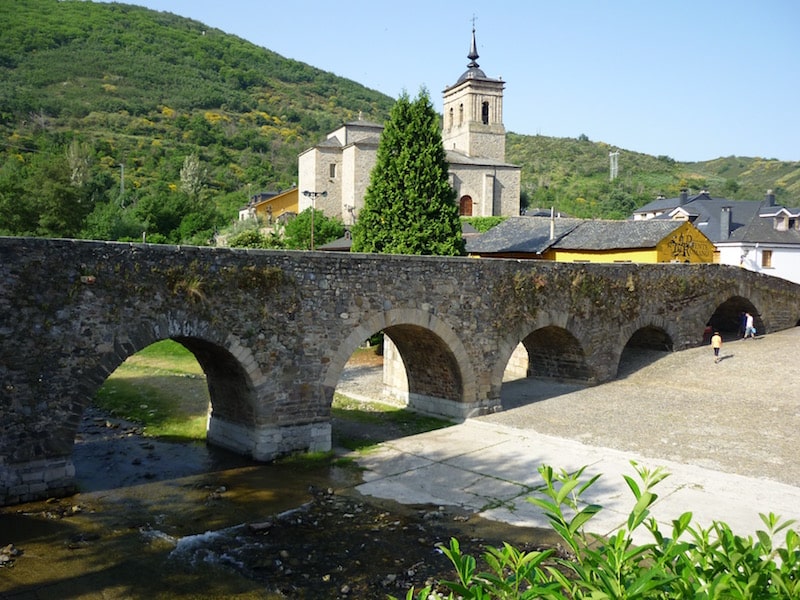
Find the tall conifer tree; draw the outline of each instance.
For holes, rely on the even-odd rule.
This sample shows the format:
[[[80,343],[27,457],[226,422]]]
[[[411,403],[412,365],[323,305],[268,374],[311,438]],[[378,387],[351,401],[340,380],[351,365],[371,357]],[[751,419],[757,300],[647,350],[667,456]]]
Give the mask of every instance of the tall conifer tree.
[[[397,254],[436,255],[464,255],[464,248],[458,207],[455,201],[456,194],[448,182],[448,166],[442,140],[438,116],[431,103],[427,91],[423,89],[413,102],[404,92],[395,104],[382,134],[370,182],[365,194],[364,206],[353,229],[352,251]]]

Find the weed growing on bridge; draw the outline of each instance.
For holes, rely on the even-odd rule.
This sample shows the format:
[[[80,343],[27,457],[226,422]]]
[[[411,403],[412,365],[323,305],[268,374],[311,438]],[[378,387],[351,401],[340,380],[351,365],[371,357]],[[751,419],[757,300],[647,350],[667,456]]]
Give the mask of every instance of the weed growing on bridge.
[[[176,295],[184,294],[189,301],[193,303],[206,301],[206,294],[204,290],[205,282],[203,277],[198,275],[194,275],[178,280],[173,287],[173,293]]]
[[[563,309],[568,310],[570,314],[587,318],[593,311],[611,308],[620,313],[620,318],[627,321],[634,319],[638,314],[640,302],[638,287],[632,276],[619,281],[607,276],[600,276],[581,269],[574,272],[551,273],[547,274],[535,271],[516,272],[507,282],[500,282],[495,289],[495,302],[499,313],[508,323],[517,323],[536,318],[537,312],[546,301],[558,298],[563,304]]]
[[[652,489],[669,474],[660,468],[650,470],[632,463],[640,480],[624,476],[636,502],[623,526],[608,538],[586,533],[585,526],[603,507],[580,500],[600,475],[583,481],[583,467],[575,473],[555,472],[551,466],[542,466],[539,471],[544,483],[538,496],[528,500],[543,510],[551,526],[566,544],[566,553],[551,549],[523,553],[506,543],[502,548],[492,548],[483,556],[491,572],[477,572],[475,558],[461,553],[457,539],[440,548],[456,568],[457,580],[440,582],[450,593],[448,599],[460,598],[465,600],[524,599],[570,600],[598,598],[680,600],[685,598],[747,600],[800,598],[800,533],[790,528],[794,521],[781,521],[775,514],[760,515],[766,529],[757,531],[755,538],[735,535],[726,523],[716,522],[707,528],[691,526],[692,514],[688,512],[673,521],[669,537],[662,533],[649,510],[658,497]],[[428,587],[416,593],[412,588],[406,596],[407,600],[441,600],[446,597]],[[652,535],[652,542],[639,546],[633,544],[632,533],[642,526]],[[785,532],[783,545],[774,543],[780,532]]]
[[[278,287],[294,282],[294,280],[290,279],[280,267],[267,267],[245,266],[241,268],[233,270],[232,269],[226,270],[223,276],[224,281],[231,284],[237,288],[244,290],[250,293],[257,292],[261,295],[268,295],[275,292]]]
[[[495,288],[494,293],[497,314],[503,315],[504,319],[511,323],[517,323],[528,318],[535,318],[537,312],[542,301],[541,296],[542,292],[548,285],[547,277],[540,273],[517,272],[507,281],[500,281]]]

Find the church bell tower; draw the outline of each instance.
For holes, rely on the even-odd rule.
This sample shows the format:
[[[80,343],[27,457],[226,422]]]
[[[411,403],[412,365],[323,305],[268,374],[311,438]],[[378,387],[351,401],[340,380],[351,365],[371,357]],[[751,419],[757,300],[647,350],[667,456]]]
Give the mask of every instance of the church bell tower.
[[[504,83],[501,79],[492,79],[487,77],[476,61],[479,57],[476,45],[475,30],[473,26],[468,67],[455,84],[445,89],[443,93],[443,141],[445,150],[453,150],[470,157],[479,157],[505,162],[505,131],[502,112]]]

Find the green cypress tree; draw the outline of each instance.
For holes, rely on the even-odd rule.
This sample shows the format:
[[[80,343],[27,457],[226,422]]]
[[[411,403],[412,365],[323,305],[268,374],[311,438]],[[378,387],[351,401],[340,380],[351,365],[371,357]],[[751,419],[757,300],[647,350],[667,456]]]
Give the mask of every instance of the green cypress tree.
[[[393,107],[382,134],[370,182],[365,194],[364,206],[352,231],[352,251],[398,254],[437,255],[464,255],[464,248],[458,207],[455,201],[456,194],[448,182],[448,166],[442,140],[438,114],[434,110],[427,92],[424,88],[413,102],[404,92]]]

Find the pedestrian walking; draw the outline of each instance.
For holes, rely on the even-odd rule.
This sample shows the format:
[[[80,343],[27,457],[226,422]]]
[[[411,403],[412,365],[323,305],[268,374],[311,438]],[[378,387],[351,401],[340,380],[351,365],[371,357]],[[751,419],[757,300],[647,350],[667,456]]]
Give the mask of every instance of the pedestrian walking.
[[[754,320],[752,315],[748,311],[745,314],[745,332],[744,339],[750,338],[754,338],[756,331],[754,325]]]
[[[715,359],[715,363],[719,363],[720,359],[720,352],[722,345],[722,339],[719,331],[715,331],[715,332],[711,339],[711,343],[713,350]]]

